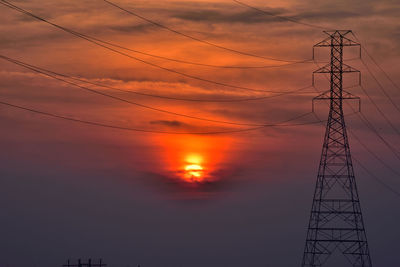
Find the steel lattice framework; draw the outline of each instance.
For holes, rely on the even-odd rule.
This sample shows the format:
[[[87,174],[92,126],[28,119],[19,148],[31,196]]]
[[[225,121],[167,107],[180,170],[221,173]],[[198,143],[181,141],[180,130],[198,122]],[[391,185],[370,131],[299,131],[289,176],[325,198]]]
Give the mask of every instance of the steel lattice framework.
[[[352,31],[344,31],[338,30],[324,32],[330,36],[313,47],[330,47],[330,63],[314,72],[330,74],[330,90],[316,97],[316,100],[325,99],[330,101],[330,108],[322,152],[312,206],[303,258],[302,266],[322,266],[337,249],[345,256],[352,266],[372,266],[360,205],[346,129],[343,110],[343,99],[360,99],[343,90],[343,73],[361,72],[343,63],[343,48],[347,46],[361,46],[346,36]]]

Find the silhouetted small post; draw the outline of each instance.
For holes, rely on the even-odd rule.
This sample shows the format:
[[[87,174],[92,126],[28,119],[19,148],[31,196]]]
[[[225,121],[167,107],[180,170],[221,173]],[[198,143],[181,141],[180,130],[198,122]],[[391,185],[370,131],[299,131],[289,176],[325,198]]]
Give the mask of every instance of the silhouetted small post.
[[[99,259],[98,263],[97,263],[91,259],[87,259],[89,260],[87,262],[83,261],[80,259],[78,259],[77,262],[77,264],[71,264],[71,261],[69,260],[67,260],[67,264],[61,265],[64,267],[105,267],[108,265],[103,263],[102,259]]]

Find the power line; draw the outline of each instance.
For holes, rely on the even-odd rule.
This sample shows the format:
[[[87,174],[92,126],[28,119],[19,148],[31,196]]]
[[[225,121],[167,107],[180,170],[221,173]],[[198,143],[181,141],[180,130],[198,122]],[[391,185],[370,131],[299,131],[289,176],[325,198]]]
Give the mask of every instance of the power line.
[[[363,142],[361,140],[355,133],[355,132],[350,129],[349,128],[349,132],[353,138],[357,140],[358,143],[362,145],[363,148],[377,160],[384,166],[391,171],[391,172],[400,177],[400,173],[389,165],[381,158],[374,152]]]
[[[283,16],[276,15],[272,13],[244,3],[240,1],[236,0],[231,0],[241,5],[247,7],[251,9],[256,10],[262,13],[275,17],[295,23],[315,28],[323,29],[327,29],[318,25],[306,23]],[[380,70],[384,73],[387,78],[394,86],[400,90],[400,88],[390,77],[371,55],[364,46],[361,46],[361,47],[371,59]],[[400,111],[398,107],[387,93],[383,87],[372,73],[371,71],[362,59],[361,60],[362,62],[367,69],[368,71],[378,84],[381,89],[395,107],[396,109]],[[360,42],[359,40],[353,32],[351,32],[352,34],[358,42]],[[354,59],[349,59],[352,60]]]
[[[192,79],[212,84],[236,89],[251,91],[259,92],[278,93],[283,93],[279,92],[270,90],[264,90],[240,86],[233,85],[211,80],[189,74],[168,68],[159,65],[130,55],[103,44],[86,35],[80,33],[69,29],[51,22],[19,7],[12,4],[5,0],[0,0],[0,4],[1,4],[19,12],[44,22],[84,40],[88,41],[96,45],[104,48],[108,50],[121,55],[150,66],[157,68],[186,77]]]
[[[397,88],[399,91],[400,89],[400,88],[387,73],[377,62],[368,51],[365,47],[362,47],[362,48],[370,58],[377,67],[383,72],[387,79],[391,82],[393,86]]]
[[[369,171],[367,167],[362,164],[356,157],[352,156],[353,160],[357,162],[358,165],[376,181],[380,184],[385,188],[398,196],[400,196],[400,192],[398,191],[378,177],[370,171]],[[388,168],[398,175],[398,172],[393,169],[385,163],[374,153],[369,149],[367,147],[364,143],[362,143],[360,139],[353,133],[350,131],[353,137],[356,137],[356,140],[366,148],[366,150],[381,162]],[[318,120],[320,120],[319,116],[317,114],[313,113],[317,119]]]
[[[360,59],[361,61],[364,66],[378,85],[378,86],[391,103],[400,113],[400,108],[393,100],[384,88],[384,87],[373,73],[366,63],[361,57]],[[368,56],[373,62],[384,74],[389,81],[398,89],[400,89],[397,85],[390,77],[386,72],[377,62],[368,51],[364,46],[361,46],[362,49]],[[355,33],[352,32],[352,34],[359,43],[361,43],[360,41],[355,34]]]
[[[377,67],[383,72],[386,77],[393,85],[395,87],[400,90],[400,88],[393,80],[388,74],[372,56],[369,52],[365,46],[364,44],[362,47],[361,47],[368,56]],[[359,43],[361,43],[353,31],[352,34]]]
[[[19,63],[42,71],[73,80],[101,87],[120,91],[132,94],[144,96],[164,99],[171,100],[185,101],[196,102],[214,102],[218,103],[223,102],[221,103],[228,102],[226,103],[233,102],[240,102],[260,100],[278,97],[303,91],[312,87],[313,86],[308,86],[285,92],[268,96],[257,97],[249,98],[227,99],[223,99],[219,100],[215,99],[206,99],[186,98],[182,98],[152,94],[140,92],[138,91],[126,90],[107,85],[86,80],[74,77],[69,75],[63,74],[46,69],[36,66],[14,59],[8,57],[0,54],[0,58],[15,64]]]
[[[110,5],[115,7],[129,14],[139,18],[158,27],[159,27],[174,33],[185,37],[193,40],[199,42],[218,48],[224,50],[238,54],[257,58],[275,61],[294,63],[302,63],[311,62],[312,60],[311,59],[305,60],[290,60],[274,58],[257,55],[250,53],[237,50],[223,46],[204,40],[200,39],[173,29],[172,28],[154,21],[136,13],[112,2],[107,0],[102,0],[105,2]]]
[[[375,107],[380,114],[387,122],[395,132],[399,135],[400,135],[400,132],[394,125],[391,121],[379,107],[366,90],[361,84],[360,87],[362,90],[366,95],[370,101]]]
[[[268,125],[268,123],[263,124],[247,123],[242,123],[226,121],[218,120],[211,119],[188,115],[180,113],[170,111],[142,104],[111,95],[106,93],[95,90],[64,79],[56,76],[50,73],[48,73],[39,69],[34,68],[33,66],[29,66],[23,63],[15,61],[8,59],[6,60],[15,64],[31,70],[44,75],[51,78],[64,82],[68,84],[93,93],[113,99],[118,101],[148,109],[155,111],[177,116],[198,120],[217,123],[241,126],[261,126]],[[4,57],[0,57],[4,59]]]
[[[400,152],[399,152],[383,137],[373,125],[362,112],[358,112],[356,113],[362,122],[378,137],[393,154],[394,156],[400,160]],[[353,113],[355,111],[353,107],[351,105],[347,105],[352,109]],[[317,93],[318,92],[319,94],[319,91],[314,87]]]
[[[310,114],[311,113],[306,113],[296,117],[279,123],[264,125],[264,126],[249,128],[242,129],[221,131],[199,132],[181,132],[161,131],[141,129],[128,127],[119,126],[108,124],[101,123],[90,121],[69,117],[64,116],[53,113],[48,112],[22,106],[6,102],[0,99],[0,104],[14,108],[46,116],[63,120],[75,122],[88,125],[114,129],[121,130],[150,133],[169,134],[182,134],[205,135],[224,134],[246,132],[258,130],[269,127],[288,127],[309,125],[319,123],[322,121],[317,121],[305,123],[289,124],[283,124],[295,120]]]
[[[363,123],[378,137],[393,154],[394,156],[400,160],[400,152],[391,145],[378,131],[366,117],[363,113],[359,112],[357,114]],[[319,65],[316,61],[315,64],[319,69],[320,67]],[[354,108],[350,105],[349,106],[354,112]],[[315,91],[319,93],[319,91],[314,87]],[[324,75],[324,76],[329,82],[329,79]]]
[[[219,65],[207,64],[203,63],[190,61],[179,59],[172,58],[158,55],[147,52],[141,51],[134,49],[125,47],[121,45],[100,39],[92,36],[86,35],[85,36],[96,41],[115,47],[132,52],[155,58],[166,60],[183,64],[193,65],[207,67],[215,68],[230,69],[257,69],[278,68],[292,65],[297,64],[296,62],[278,65],[251,66],[241,66]]]
[[[125,47],[124,46],[100,39],[92,36],[86,35],[87,36],[94,40],[111,46],[132,52],[156,58],[174,62],[183,64],[199,66],[206,67],[222,69],[268,69],[285,67],[295,65],[299,63],[299,62],[294,62],[277,65],[250,66],[243,66],[237,65],[239,66],[227,65],[218,65],[202,63],[172,58],[153,54]],[[358,59],[358,57],[354,58],[346,59],[349,61],[353,60]],[[311,61],[301,62],[300,63],[312,63]]]
[[[390,102],[395,108],[399,112],[400,112],[400,108],[393,100],[384,88],[382,84],[381,84],[377,78],[373,73],[371,70],[367,65],[363,59],[362,58],[360,59],[362,63],[367,70],[370,74],[374,80],[378,85],[378,86],[384,94],[388,99]]]
[[[398,191],[388,184],[374,174],[366,168],[366,166],[360,162],[357,158],[353,157],[353,158],[362,169],[368,174],[376,181],[380,184],[385,188],[390,191],[397,196],[400,197],[400,191]]]
[[[315,122],[312,123],[287,125],[271,124],[266,124],[253,128],[244,129],[228,131],[213,132],[193,133],[172,132],[162,131],[157,131],[138,129],[110,125],[82,120],[58,115],[41,111],[35,110],[12,104],[1,101],[0,104],[6,105],[12,107],[40,114],[57,118],[93,125],[98,126],[125,130],[138,131],[146,132],[174,134],[209,134],[230,133],[248,131],[256,130],[262,128],[266,127],[285,126],[297,126],[301,125],[314,124]],[[282,65],[277,66],[273,66],[251,67],[243,67],[246,68],[255,68],[274,67],[278,67]],[[363,63],[374,78],[376,81],[377,79],[373,75],[364,62]],[[390,80],[396,86],[394,82],[390,78],[384,71],[384,70],[380,68]],[[17,8],[16,10],[21,12],[18,7],[11,4],[7,7],[11,7],[13,6]],[[218,67],[225,67],[229,68],[231,66],[221,66],[207,65],[209,66]],[[86,36],[77,32],[73,32],[78,34],[77,36],[81,37]],[[136,52],[136,51],[119,46],[120,48]],[[42,19],[36,16],[34,17],[48,23],[48,21]],[[185,63],[192,64],[193,62],[180,61],[181,63]],[[172,113],[172,114],[180,116],[180,115],[187,116],[187,115],[180,114],[176,113]],[[380,67],[370,55],[369,55],[376,65]],[[208,66],[206,65],[208,64],[195,63],[193,64],[198,65],[198,64]],[[169,60],[173,60],[174,59],[160,57],[161,58]],[[212,120],[210,121],[226,123],[228,122],[216,121]],[[238,125],[251,125],[249,124],[240,124],[232,123]],[[149,54],[145,54],[145,55],[158,57],[154,55]],[[395,191],[391,190],[393,192],[399,195],[399,193]],[[372,154],[378,159],[379,159],[376,154]],[[22,12],[26,14],[34,15],[28,12],[29,13]],[[194,118],[203,120],[205,119],[194,117]],[[389,168],[397,174],[393,168]],[[87,36],[90,39],[95,39],[95,38]],[[28,64],[24,67],[33,66]],[[102,85],[91,83],[98,86],[102,86]],[[70,82],[63,80],[61,80],[70,84]],[[51,23],[50,24],[54,26],[59,26]],[[48,73],[41,73],[48,76]],[[73,85],[81,87],[80,85],[74,84]],[[106,96],[115,98],[115,97],[108,95]],[[365,144],[360,142],[365,148]],[[7,1],[1,1],[9,4]],[[236,2],[243,4],[243,3],[233,0]],[[72,30],[67,32],[73,33]],[[306,25],[308,24],[301,23],[300,24]],[[39,69],[31,69],[36,71]],[[378,81],[376,82],[382,87]],[[120,100],[126,101],[125,100],[117,98]],[[309,114],[305,114],[301,116],[308,115]],[[389,167],[388,164],[384,166]],[[103,1],[111,3],[105,0]],[[2,58],[6,58],[3,55]],[[178,59],[173,61],[179,61]],[[241,66],[236,68],[242,68]],[[62,76],[62,74],[56,74]],[[82,82],[83,80],[78,79]],[[112,44],[114,46],[118,46],[113,44]],[[85,88],[91,90],[93,89]],[[380,162],[383,163],[381,159]],[[106,43],[103,40],[102,42]],[[368,150],[366,151],[373,152]],[[367,169],[364,170],[368,171]],[[287,18],[286,19],[291,20]],[[62,28],[65,29],[67,28]],[[107,43],[110,44],[112,43]],[[237,67],[232,67],[235,68]],[[256,98],[259,99],[261,98]],[[183,99],[178,99],[181,100]],[[166,111],[161,111],[164,112]],[[364,117],[366,120],[365,116]],[[206,120],[209,121],[211,120]]]
[[[371,150],[369,148],[366,144],[362,142],[360,138],[357,136],[355,132],[350,129],[348,129],[349,133],[351,134],[353,138],[357,140],[357,142],[361,144],[365,150],[381,163],[384,166],[394,173],[396,175],[400,177],[400,172],[397,171],[380,158],[378,155]],[[391,147],[392,152],[394,151],[395,155],[397,155],[395,152],[393,147],[388,143],[387,143],[385,139],[382,138],[381,140],[383,139],[383,142]],[[360,117],[360,118],[364,123],[372,126],[372,124],[368,121],[369,122],[363,121],[363,117]],[[355,110],[349,105],[349,106],[352,110],[354,113],[352,114],[356,114]],[[316,118],[319,120],[321,119],[315,114]],[[380,137],[381,139],[381,136],[378,132],[378,137]],[[365,115],[364,118],[366,119]],[[358,112],[357,113],[359,116]],[[375,131],[377,130],[372,130]]]
[[[285,20],[298,24],[314,28],[326,30],[327,28],[321,26],[313,24],[302,22],[288,17],[284,16],[277,15],[271,12],[266,11],[261,9],[247,4],[237,0],[231,0],[236,3],[243,6],[257,11],[280,19]],[[329,29],[329,27],[328,30],[332,30],[333,29]],[[103,0],[105,1],[107,0]]]
[[[378,85],[378,86],[391,103],[400,113],[400,109],[390,96],[386,91],[383,86],[376,77],[371,70],[367,65],[363,59],[361,59],[361,61],[367,70],[373,78]]]
[[[274,65],[256,66],[240,66],[220,65],[216,65],[196,62],[172,58],[153,54],[146,52],[141,51],[134,49],[129,48],[107,41],[101,40],[101,39],[90,36],[90,38],[99,42],[115,47],[125,50],[144,55],[156,58],[174,62],[190,65],[215,68],[226,69],[260,69],[277,68],[289,66],[294,65],[299,63],[295,62],[278,65]],[[306,63],[310,63],[308,62],[303,62]]]
[[[362,122],[379,138],[385,145],[394,155],[394,156],[400,160],[400,153],[383,137],[372,124],[366,117],[363,113],[359,112],[355,113],[357,114]],[[355,112],[354,108],[350,105],[349,106],[353,112]],[[314,86],[314,88],[318,94],[319,92]]]
[[[360,118],[369,129],[373,131],[378,138],[384,143],[395,156],[397,158],[400,160],[400,152],[396,149],[384,138],[383,137],[372,124],[365,116],[364,114],[360,112],[359,115]]]

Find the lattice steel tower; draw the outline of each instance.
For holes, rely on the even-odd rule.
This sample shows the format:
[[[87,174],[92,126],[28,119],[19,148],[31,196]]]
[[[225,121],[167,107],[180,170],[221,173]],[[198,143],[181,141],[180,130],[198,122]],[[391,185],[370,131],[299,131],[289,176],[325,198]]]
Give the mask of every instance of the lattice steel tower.
[[[330,90],[313,99],[319,100],[324,99],[330,101],[330,108],[322,152],[314,195],[303,258],[302,266],[321,266],[325,264],[330,256],[337,250],[345,256],[352,266],[372,266],[361,210],[359,196],[357,190],[343,112],[343,99],[360,99],[343,90],[343,73],[361,72],[343,63],[343,48],[349,46],[361,46],[347,36],[352,31],[344,31],[338,30],[324,32],[330,36],[313,47],[330,47],[330,63],[314,72],[330,74]]]

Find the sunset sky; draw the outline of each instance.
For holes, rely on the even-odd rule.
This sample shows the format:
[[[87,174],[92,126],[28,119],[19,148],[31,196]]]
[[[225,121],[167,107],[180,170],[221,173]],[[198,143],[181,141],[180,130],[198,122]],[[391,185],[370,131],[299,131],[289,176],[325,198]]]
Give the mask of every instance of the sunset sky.
[[[329,49],[317,49],[316,54],[317,65],[311,62],[313,45],[327,38],[322,29],[351,29],[373,58],[363,52],[363,59],[368,68],[359,60],[356,48],[345,48],[346,63],[361,71],[363,88],[359,87],[356,75],[345,75],[346,90],[362,98],[362,113],[377,130],[381,139],[359,118],[357,101],[348,101],[345,111],[352,155],[381,181],[376,180],[355,162],[355,170],[372,258],[375,266],[397,266],[400,262],[400,219],[399,196],[392,190],[400,192],[399,159],[393,154],[400,150],[400,89],[392,83],[400,85],[400,4],[398,0],[316,1],[276,1],[242,0],[248,4],[270,13],[319,27],[299,24],[246,7],[233,1],[205,0],[188,1],[116,0],[112,2],[180,33],[172,32],[119,9],[102,0],[15,0],[11,3],[60,26],[131,50],[113,47],[112,51],[9,8],[0,0],[0,94],[0,165],[0,206],[2,213],[0,224],[0,266],[31,267],[61,266],[69,258],[102,258],[111,266],[248,266],[300,266],[325,128],[311,112],[312,98],[318,94],[312,86],[312,72],[329,60]],[[60,116],[112,126],[165,133],[138,132],[90,125],[53,118],[2,104],[3,102]],[[62,78],[94,91],[53,79],[4,60],[3,56],[79,80]],[[330,88],[323,75],[315,78],[316,91],[323,92]],[[317,102],[314,111],[324,121],[327,117],[327,103]],[[285,124],[277,126],[246,131],[267,124]],[[376,64],[374,60],[387,72],[391,82]],[[373,152],[386,166],[367,151],[363,145]],[[382,138],[394,148],[394,152],[382,142]]]

